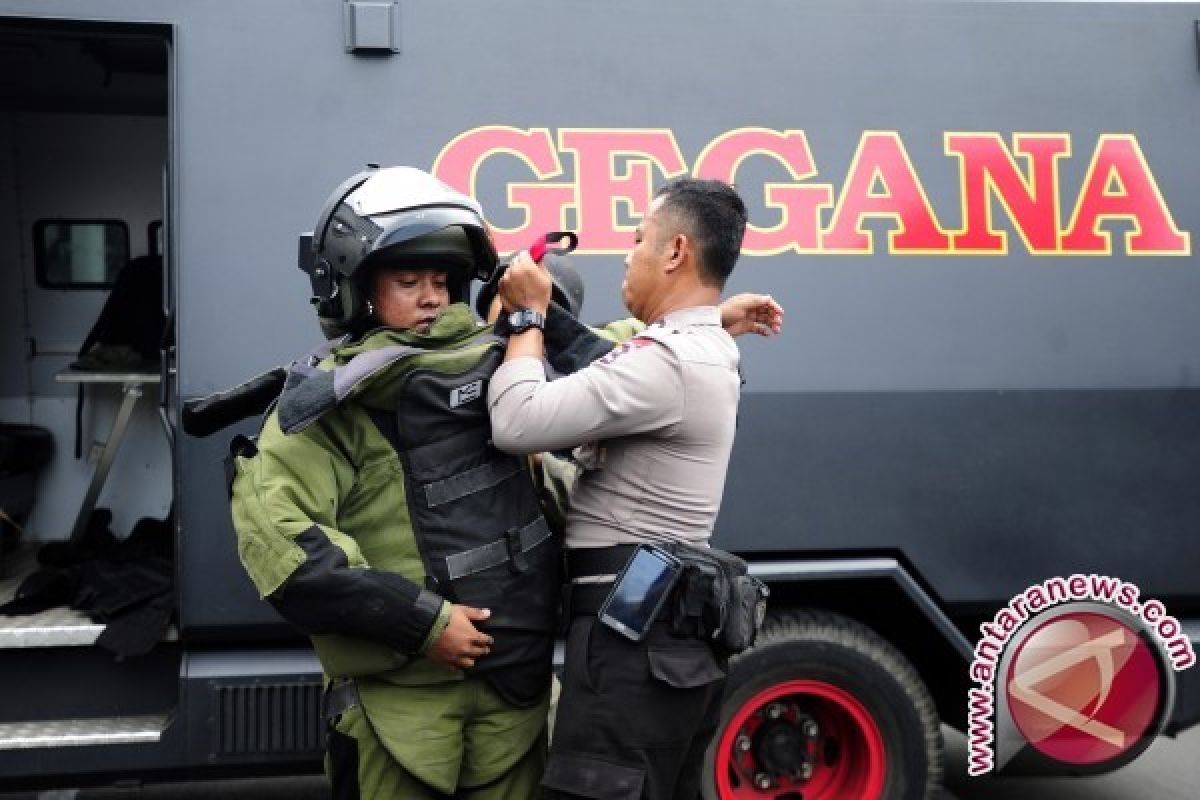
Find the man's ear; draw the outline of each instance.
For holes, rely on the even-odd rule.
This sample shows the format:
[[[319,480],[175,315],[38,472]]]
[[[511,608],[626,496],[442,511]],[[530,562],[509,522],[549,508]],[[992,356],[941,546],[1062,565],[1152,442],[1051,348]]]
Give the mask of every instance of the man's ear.
[[[680,267],[690,258],[691,248],[691,243],[689,238],[683,233],[677,233],[672,238],[670,243],[664,270],[669,274],[674,272]]]

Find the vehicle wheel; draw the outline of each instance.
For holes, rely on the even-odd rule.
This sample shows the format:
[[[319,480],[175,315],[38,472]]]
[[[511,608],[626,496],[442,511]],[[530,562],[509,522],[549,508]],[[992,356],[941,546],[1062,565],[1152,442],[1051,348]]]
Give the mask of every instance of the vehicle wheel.
[[[941,782],[943,740],[933,701],[915,669],[895,647],[862,624],[834,613],[817,611],[787,611],[768,615],[754,647],[732,661],[718,731],[706,755],[703,796],[708,800],[876,800],[919,800],[935,797]]]

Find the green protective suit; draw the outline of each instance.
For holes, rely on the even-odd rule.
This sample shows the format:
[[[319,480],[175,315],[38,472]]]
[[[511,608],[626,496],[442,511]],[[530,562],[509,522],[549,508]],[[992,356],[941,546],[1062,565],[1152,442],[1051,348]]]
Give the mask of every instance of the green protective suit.
[[[284,434],[276,410],[267,415],[254,455],[236,458],[231,505],[241,560],[261,595],[310,635],[327,679],[353,678],[359,702],[335,721],[335,732],[355,742],[358,787],[362,797],[419,797],[427,790],[479,798],[533,796],[543,765],[550,676],[547,669],[545,698],[529,707],[518,707],[503,700],[484,679],[436,664],[422,655],[449,622],[450,604],[422,589],[426,576],[406,501],[401,458],[370,417],[372,413],[393,412],[399,379],[416,367],[455,373],[473,365],[491,349],[502,346],[479,327],[466,305],[454,304],[437,319],[428,334],[379,329],[355,343],[336,348],[317,368],[323,370],[348,363],[356,356],[393,345],[417,345],[427,353],[399,361],[369,376],[307,427]],[[384,579],[383,592],[331,591],[326,606],[290,616],[286,609],[303,567],[310,569],[319,551],[321,560],[337,559],[343,574]],[[377,631],[362,620],[370,617],[371,603],[395,597],[411,604],[413,618],[402,635],[395,632],[405,620],[383,620]]]

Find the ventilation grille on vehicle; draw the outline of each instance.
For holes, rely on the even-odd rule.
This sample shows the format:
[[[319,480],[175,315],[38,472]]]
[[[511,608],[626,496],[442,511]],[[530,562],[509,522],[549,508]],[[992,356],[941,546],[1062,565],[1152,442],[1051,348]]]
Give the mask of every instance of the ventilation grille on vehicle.
[[[319,751],[324,747],[320,717],[321,684],[291,684],[223,686],[216,688],[219,713],[219,737],[218,752],[222,755]]]

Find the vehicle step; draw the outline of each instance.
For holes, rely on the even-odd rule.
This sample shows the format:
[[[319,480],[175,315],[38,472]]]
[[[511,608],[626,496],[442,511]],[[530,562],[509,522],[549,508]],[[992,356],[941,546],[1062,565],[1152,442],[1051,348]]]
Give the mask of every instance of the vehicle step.
[[[0,649],[44,647],[92,646],[105,629],[105,624],[94,622],[87,613],[59,605],[34,614],[11,616],[0,615]],[[0,606],[13,598],[21,583],[38,568],[35,549],[25,548],[14,554],[6,577],[0,579]],[[178,640],[178,630],[172,625],[163,637],[166,642]]]
[[[0,649],[39,647],[86,646],[94,644],[105,628],[104,624],[92,622],[86,614],[62,606],[35,614],[20,616],[0,616]]]
[[[159,741],[167,725],[168,715],[138,716],[106,718],[47,720],[9,723],[0,724],[0,750],[12,750],[77,746],[96,746],[143,743],[153,743]]]
[[[106,626],[93,622],[85,613],[64,607],[56,607],[34,614],[15,616],[0,616],[0,649],[32,647],[81,646],[93,645]],[[38,568],[34,549],[26,547],[13,554],[4,578],[0,580],[0,605],[13,599],[21,582]]]

